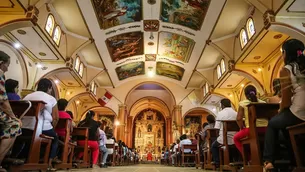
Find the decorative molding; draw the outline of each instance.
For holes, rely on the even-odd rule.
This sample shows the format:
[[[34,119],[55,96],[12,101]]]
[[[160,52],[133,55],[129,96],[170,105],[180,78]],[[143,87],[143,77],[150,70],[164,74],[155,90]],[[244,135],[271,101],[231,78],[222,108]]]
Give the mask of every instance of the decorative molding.
[[[272,22],[275,22],[275,14],[273,10],[269,10],[265,12],[263,16],[264,21],[264,25],[265,29],[268,29],[271,25]]]
[[[142,57],[131,58],[125,59],[125,60],[121,62],[116,64],[118,66],[130,61],[138,61],[142,59],[144,57],[140,56]]]
[[[151,32],[158,32],[159,30],[160,23],[159,20],[144,20],[143,23],[144,31]]]
[[[160,58],[157,59],[159,60],[165,60],[171,63],[175,63],[179,64],[184,65],[184,63],[176,60],[172,60],[168,58],[164,57]]]
[[[186,33],[190,35],[195,36],[195,34],[186,30],[176,27],[168,26],[164,25],[161,27],[168,29],[176,30],[182,32]]]
[[[124,27],[123,27],[116,29],[110,31],[105,33],[107,35],[115,33],[119,31],[123,31],[127,29],[139,28],[142,26],[140,25],[132,25],[134,26]]]

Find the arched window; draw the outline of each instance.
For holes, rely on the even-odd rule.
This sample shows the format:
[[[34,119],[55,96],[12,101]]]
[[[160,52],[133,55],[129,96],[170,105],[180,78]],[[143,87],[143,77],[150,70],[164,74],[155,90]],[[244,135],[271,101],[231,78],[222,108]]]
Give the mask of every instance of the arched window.
[[[206,88],[206,86],[204,86],[203,89],[203,96],[205,97],[207,93]]]
[[[221,68],[221,71],[223,75],[226,71],[226,68],[224,59],[222,59],[220,64]]]
[[[93,92],[95,85],[95,83],[93,82],[91,82],[90,89],[91,92]]]
[[[249,18],[247,22],[247,31],[249,39],[255,34],[255,29],[254,22],[252,18]]]
[[[94,95],[97,95],[97,86],[98,85],[94,84],[94,88],[93,91]]]
[[[48,33],[51,37],[52,36],[55,24],[55,21],[53,15],[49,14],[48,18],[47,19],[46,26],[45,24],[45,29]]]
[[[209,84],[207,82],[205,85],[206,94],[210,93],[209,92]]]
[[[84,67],[83,63],[80,63],[79,72],[78,72],[81,77],[83,77],[83,73]]]
[[[248,42],[247,34],[246,33],[245,29],[242,29],[240,32],[240,43],[242,48],[244,48],[244,47]]]
[[[78,72],[79,72],[80,62],[80,58],[77,56],[75,60],[75,62],[74,69]]]
[[[217,65],[217,78],[219,79],[220,78],[222,74],[221,75],[221,70],[220,65]]]
[[[58,25],[55,29],[53,37],[53,39],[57,45],[59,45],[61,37],[61,30],[59,26]]]

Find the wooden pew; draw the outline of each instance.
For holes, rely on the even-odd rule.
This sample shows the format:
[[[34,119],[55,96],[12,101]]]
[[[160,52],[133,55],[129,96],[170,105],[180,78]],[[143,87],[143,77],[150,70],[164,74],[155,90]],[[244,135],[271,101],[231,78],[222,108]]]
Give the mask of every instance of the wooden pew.
[[[259,138],[258,133],[256,127],[256,120],[257,118],[261,118],[269,120],[274,116],[278,114],[279,104],[273,103],[252,103],[248,105],[249,127],[249,136],[246,138],[242,140],[243,150],[243,156],[244,172],[259,172],[263,170],[262,154],[261,153]],[[246,144],[250,146],[251,159],[251,163],[252,164],[248,165],[247,158],[244,157],[249,157],[245,148]]]
[[[237,120],[225,120],[221,121],[223,124],[223,145],[220,149],[220,171],[227,170],[229,170],[233,172],[237,172],[237,167],[235,166],[230,165],[230,149],[236,150],[237,154],[238,152],[238,151],[234,144],[232,145],[228,145],[227,134],[229,132],[236,132],[240,130],[240,129],[236,121]]]
[[[34,117],[35,123],[35,127],[33,131],[33,135],[31,136],[26,136],[22,135],[18,137],[17,138],[15,143],[18,142],[23,142],[26,140],[30,140],[30,148],[29,153],[27,156],[27,160],[25,164],[18,166],[11,166],[10,169],[12,171],[35,170],[47,170],[50,150],[51,144],[53,138],[51,137],[46,136],[42,134],[42,125],[39,125],[39,120],[43,120],[39,116],[46,103],[42,101],[31,101],[31,106],[32,107],[28,108],[29,101],[14,101],[10,101],[10,104],[15,115],[19,118],[23,118],[23,115],[27,117]],[[45,144],[46,146],[46,150],[44,154],[44,159],[43,163],[39,163],[40,157],[41,145],[42,145]],[[24,114],[25,113],[23,112],[27,110],[28,111]]]
[[[218,136],[219,129],[212,128],[214,129],[208,129],[206,130],[207,134],[206,138],[207,146],[208,147],[205,151],[204,149],[204,167],[205,171],[207,169],[217,170],[216,169],[215,165],[212,164],[212,154],[211,152],[213,140],[214,142]]]
[[[200,166],[200,162],[199,162],[200,160],[198,159],[198,155],[199,154],[195,153],[199,151],[197,145],[199,144],[194,144],[190,145],[182,145],[181,148],[181,163],[182,167],[183,167],[188,164],[195,164],[196,170]],[[195,161],[191,162],[187,162],[186,164],[185,159],[187,157],[194,157]],[[191,153],[184,153],[185,148],[186,149],[190,149],[191,151]]]
[[[83,151],[84,153],[83,157],[83,161],[78,163],[78,167],[83,168],[81,167],[89,168],[90,166],[90,152],[88,144],[89,130],[88,128],[84,127],[75,127],[77,128],[73,128],[72,136],[80,137],[78,136],[84,137],[85,141],[85,145],[83,146],[76,145],[75,150],[78,150],[79,152]],[[78,156],[78,154],[75,155]]]
[[[55,165],[55,168],[60,169],[71,169],[72,167],[72,162],[74,151],[74,149],[76,145],[75,143],[70,142],[70,137],[71,133],[70,133],[72,122],[70,119],[59,119],[56,128],[64,128],[66,132],[66,135],[62,138],[59,139],[59,143],[61,147],[62,145],[61,159],[62,163],[58,164]],[[64,140],[61,140],[62,139]]]
[[[304,172],[305,170],[305,161],[304,163],[305,156],[305,152],[304,145],[297,143],[296,136],[300,135],[304,135],[305,133],[305,122],[302,123],[297,125],[296,125],[288,127],[287,128],[289,132],[291,142],[294,153],[294,154],[296,161],[297,166],[294,170],[293,172]],[[303,149],[304,150],[299,150],[302,149],[302,148],[299,147],[303,146]]]

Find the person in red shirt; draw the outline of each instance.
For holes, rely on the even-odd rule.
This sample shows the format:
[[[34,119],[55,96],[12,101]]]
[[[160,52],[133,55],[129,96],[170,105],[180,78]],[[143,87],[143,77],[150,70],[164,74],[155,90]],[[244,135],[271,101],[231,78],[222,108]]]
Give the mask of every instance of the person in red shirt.
[[[68,101],[65,99],[59,99],[57,103],[59,112],[59,119],[68,119],[72,120],[71,117],[65,110],[68,104]],[[65,128],[56,128],[55,130],[59,137],[64,137],[66,134]],[[71,126],[72,128],[72,125]]]

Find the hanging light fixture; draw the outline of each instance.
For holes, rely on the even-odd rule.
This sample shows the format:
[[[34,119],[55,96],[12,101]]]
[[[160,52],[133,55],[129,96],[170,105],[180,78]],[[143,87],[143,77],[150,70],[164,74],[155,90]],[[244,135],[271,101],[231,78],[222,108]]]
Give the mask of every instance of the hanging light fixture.
[[[150,77],[154,77],[155,74],[153,70],[153,67],[148,67],[148,76]]]

